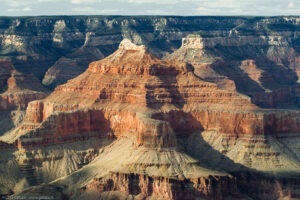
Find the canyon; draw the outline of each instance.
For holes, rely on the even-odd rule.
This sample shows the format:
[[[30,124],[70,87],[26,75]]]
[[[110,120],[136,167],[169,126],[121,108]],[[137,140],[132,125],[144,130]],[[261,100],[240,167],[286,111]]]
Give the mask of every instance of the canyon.
[[[300,45],[299,41],[300,17],[159,17],[87,16],[30,17],[0,18],[0,39],[1,43],[0,58],[1,95],[0,102],[0,197],[6,198],[31,197],[41,195],[55,199],[205,199],[209,200],[236,199],[298,199],[300,195],[300,112],[299,105]]]

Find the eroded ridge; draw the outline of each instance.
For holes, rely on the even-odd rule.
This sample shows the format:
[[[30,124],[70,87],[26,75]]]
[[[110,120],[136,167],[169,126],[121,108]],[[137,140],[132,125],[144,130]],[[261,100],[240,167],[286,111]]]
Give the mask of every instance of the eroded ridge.
[[[137,46],[126,39],[121,42],[118,50],[108,57],[90,64],[89,68],[79,76],[56,88],[54,92],[45,99],[30,102],[26,112],[26,117],[23,123],[3,139],[4,142],[17,145],[20,151],[29,151],[38,147],[47,149],[56,146],[94,140],[98,142],[88,154],[85,150],[65,151],[63,158],[65,163],[72,163],[73,167],[64,172],[62,177],[56,174],[52,175],[50,185],[38,187],[46,190],[54,185],[63,190],[57,193],[68,195],[73,198],[103,198],[124,197],[177,199],[202,197],[207,199],[248,198],[250,194],[244,189],[248,184],[247,180],[255,182],[257,179],[246,179],[250,173],[256,178],[269,173],[274,173],[282,176],[278,184],[288,191],[290,198],[298,195],[295,184],[283,185],[287,172],[294,175],[299,171],[299,153],[297,149],[298,134],[300,130],[299,111],[265,110],[252,103],[250,98],[235,91],[221,88],[216,84],[205,81],[195,74],[194,67],[187,63],[160,60],[149,53],[144,46]],[[250,186],[259,200],[267,196],[254,186]],[[40,177],[44,177],[50,172],[41,167]],[[265,189],[274,191],[277,186],[270,184]],[[275,193],[276,198],[288,196],[284,193]],[[279,147],[289,144],[288,150],[283,150]],[[78,155],[79,151],[81,156],[77,156],[75,162],[71,155]],[[270,181],[268,176],[262,176],[262,180]],[[35,191],[29,188],[26,192]]]

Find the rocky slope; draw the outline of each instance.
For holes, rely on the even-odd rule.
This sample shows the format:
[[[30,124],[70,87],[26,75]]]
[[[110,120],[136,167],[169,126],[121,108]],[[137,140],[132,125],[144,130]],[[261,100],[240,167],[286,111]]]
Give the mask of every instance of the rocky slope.
[[[56,88],[54,92],[45,99],[30,102],[27,108],[25,120],[21,125],[1,138],[4,151],[12,151],[1,158],[7,166],[14,165],[9,170],[21,171],[8,182],[4,172],[1,178],[2,192],[30,195],[43,190],[45,194],[51,194],[58,198],[68,197],[72,199],[124,199],[128,198],[141,199],[193,199],[197,198],[210,199],[262,199],[295,198],[299,197],[299,152],[300,112],[296,110],[264,110],[252,103],[250,98],[234,90],[222,89],[216,84],[205,81],[197,76],[193,67],[186,63],[162,60],[154,56],[142,45],[138,46],[125,38],[114,53],[100,61],[92,62],[87,70],[79,76]],[[260,182],[267,183],[260,187]]]
[[[40,81],[31,74],[25,74],[20,72],[15,69],[13,64],[9,60],[1,59],[0,62],[0,75],[1,79],[0,88],[1,93],[0,94],[0,138],[5,132],[9,131],[15,127],[23,121],[26,109],[29,102],[31,101],[45,98],[48,94],[48,90],[43,87],[40,83]]]
[[[149,50],[154,54],[159,57],[171,52],[179,47],[181,39],[187,35],[196,31],[203,30],[215,31],[218,30],[229,30],[254,19],[243,17],[184,17],[144,16],[129,17],[121,16],[45,16],[41,17],[0,17],[0,57],[10,58],[18,71],[26,73],[32,73],[46,85],[52,88],[59,84],[64,83],[69,79],[77,76],[85,70],[90,62],[97,60],[109,55],[117,49],[119,44],[123,38],[130,38],[134,43],[147,45]],[[256,20],[264,20],[271,26],[276,25],[288,30],[291,18],[286,21],[279,16],[278,18],[253,18]]]
[[[300,67],[299,36],[299,23],[298,18],[283,18],[279,23],[284,23],[286,28],[280,28],[279,24],[273,24],[266,20],[253,20],[227,31],[200,31],[187,37],[182,39],[182,44],[180,48],[172,54],[165,57],[168,60],[187,62],[191,64],[195,67],[195,73],[201,78],[207,81],[215,83],[220,87],[229,90],[236,90],[252,98],[252,102],[262,107],[271,108],[299,108],[299,71]]]
[[[0,92],[0,138],[4,137],[22,123],[25,118],[25,111],[29,102],[35,100],[42,99],[47,96],[49,91],[41,85],[39,80],[31,74],[25,74],[17,71],[11,61],[6,59],[0,59]],[[15,191],[20,190],[25,186],[28,185],[27,181],[20,176],[21,168],[14,159],[10,160],[12,157],[12,153],[16,147],[16,143],[12,144],[5,142],[0,139],[1,163],[0,172],[1,170],[0,181],[0,197],[4,194],[10,194],[15,186]],[[15,182],[19,179],[19,183]]]
[[[55,199],[197,199],[296,199],[300,196],[299,179],[299,143],[300,120],[299,113],[299,17],[248,18],[244,17],[131,17],[73,16],[69,17],[32,17],[0,18],[0,99],[0,195],[29,196],[43,194]],[[62,83],[46,98],[48,92],[39,82],[51,89]]]
[[[138,16],[134,17],[116,16],[46,16],[42,17],[0,17],[0,56],[11,60],[18,71],[25,73],[32,73],[48,87],[53,88],[80,74],[87,68],[89,63],[109,55],[115,51],[123,38],[128,38],[137,44],[145,44],[152,54],[161,57],[180,47],[181,39],[194,32],[201,31],[204,37],[233,35],[247,35],[249,39],[232,39],[220,43],[221,37],[210,41],[206,40],[207,46],[221,45],[230,46],[238,44],[242,46],[237,52],[232,48],[221,48],[216,52],[212,52],[214,57],[220,56],[220,50],[225,57],[228,50],[233,57],[252,57],[256,54],[268,54],[268,58],[280,65],[290,63],[290,67],[296,71],[298,61],[299,43],[298,33],[299,29],[299,17],[192,17]],[[264,37],[256,37],[260,34]],[[256,43],[256,48],[252,46]]]

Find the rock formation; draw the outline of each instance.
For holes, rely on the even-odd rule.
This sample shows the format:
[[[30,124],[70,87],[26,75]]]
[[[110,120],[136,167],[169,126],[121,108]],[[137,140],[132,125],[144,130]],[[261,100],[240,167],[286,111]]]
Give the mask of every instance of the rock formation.
[[[46,97],[47,90],[42,87],[38,79],[31,75],[21,73],[15,70],[9,61],[0,61],[2,73],[1,71],[2,82],[1,87],[2,93],[0,97],[0,110],[4,111],[18,109],[26,109],[28,103],[33,100],[41,99]]]
[[[85,71],[90,62],[104,58],[104,56],[98,48],[94,47],[89,47],[84,45],[84,46],[74,52],[62,57],[57,61],[56,61],[54,65],[47,70],[43,79],[42,83],[47,86],[51,88],[57,85],[65,83],[66,81],[75,77]]]
[[[49,188],[57,187],[56,194],[69,196],[74,199],[121,198],[130,196],[135,198],[194,199],[198,197],[207,199],[244,198],[264,199],[267,195],[256,187],[247,185],[261,180],[269,183],[264,190],[273,190],[280,186],[284,192],[274,193],[270,198],[298,197],[297,183],[283,184],[294,176],[299,176],[299,160],[297,146],[299,139],[297,135],[300,131],[300,111],[264,110],[252,103],[250,98],[235,91],[220,88],[217,84],[204,81],[195,74],[192,66],[186,63],[161,60],[150,54],[145,46],[134,45],[129,39],[124,39],[115,53],[99,61],[92,62],[87,70],[77,77],[58,87],[47,98],[30,102],[27,108],[24,122],[1,141],[17,146],[20,157],[16,160],[26,164],[28,171],[24,178],[31,180],[31,185],[38,184],[37,176],[44,180],[52,181],[50,185],[40,185],[38,190],[45,191]],[[49,151],[58,145],[72,145],[79,142],[87,147],[82,149],[69,150],[60,156],[56,155],[46,156]],[[71,163],[60,175],[45,167],[52,166],[59,170],[58,165]],[[25,157],[21,152],[28,152],[39,147],[42,151]],[[23,194],[31,194],[38,188],[23,189]],[[97,148],[91,151],[91,140],[98,141]],[[41,157],[42,167],[35,164],[37,155]],[[275,179],[278,183],[273,185],[271,179]],[[58,160],[49,163],[50,158]],[[250,193],[244,188],[251,188]]]
[[[15,127],[23,121],[24,117],[25,111],[29,102],[35,100],[41,99],[46,97],[49,91],[41,85],[39,80],[32,75],[28,74],[21,73],[15,69],[12,63],[8,60],[2,59],[4,60],[0,60],[0,75],[1,79],[0,88],[1,93],[0,96],[0,126],[1,124],[0,133],[0,137],[5,133]]]
[[[247,26],[250,21],[258,21],[262,25],[267,25],[269,30],[279,29],[285,32],[296,29],[295,26],[298,18],[290,17],[285,18],[281,17],[267,18],[258,17],[251,19],[244,17],[194,17],[138,16],[134,17],[114,16],[42,16],[38,17],[0,17],[0,56],[11,59],[17,71],[25,73],[33,73],[39,80],[43,80],[43,83],[52,88],[63,83],[67,80],[75,77],[84,71],[88,66],[89,62],[95,61],[101,59],[102,55],[107,56],[116,50],[123,38],[130,38],[134,43],[146,45],[150,52],[156,56],[160,57],[172,52],[180,46],[180,42],[183,37],[200,30],[209,31],[219,31],[230,30],[243,25]],[[256,30],[250,28],[248,34],[256,34]],[[291,60],[296,59],[291,56]]]
[[[229,199],[296,199],[300,196],[299,179],[300,160],[299,152],[300,112],[298,108],[298,87],[299,61],[298,33],[299,19],[294,17],[254,18],[210,17],[206,18],[164,17],[145,18],[115,17],[34,17],[26,19],[0,19],[0,30],[4,31],[3,24],[10,24],[12,32],[2,32],[1,55],[6,58],[2,62],[0,81],[1,89],[0,140],[0,197],[8,195],[12,198],[29,195],[43,194],[55,199],[206,199],[210,200]],[[50,87],[66,82],[59,86],[47,97],[47,91],[39,84],[40,80]],[[183,36],[182,45],[180,49],[162,59],[157,58],[172,52]],[[22,35],[18,32],[20,27],[31,30]],[[189,32],[203,30],[187,37]],[[38,61],[41,67],[36,71]],[[34,76],[28,73],[34,69]]]
[[[299,61],[300,55],[298,49],[299,30],[289,29],[285,31],[272,27],[268,21],[255,21],[253,22],[249,22],[227,31],[200,31],[187,37],[182,39],[182,43],[181,48],[164,58],[168,60],[191,63],[195,68],[195,73],[201,78],[207,81],[215,83],[220,87],[229,90],[236,90],[241,93],[251,97],[253,103],[259,106],[267,108],[299,108],[299,82],[298,84],[300,66]],[[295,21],[290,25],[297,27],[299,23]]]

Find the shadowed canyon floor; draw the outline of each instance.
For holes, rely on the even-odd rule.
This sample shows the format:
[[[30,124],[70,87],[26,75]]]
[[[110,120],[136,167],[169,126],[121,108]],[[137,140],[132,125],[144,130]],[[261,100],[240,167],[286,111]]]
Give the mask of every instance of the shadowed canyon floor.
[[[92,47],[85,47],[58,60],[55,65],[48,70],[42,82],[51,85],[50,81],[61,83],[73,76],[80,75],[55,88],[51,95],[34,77],[15,69],[13,62],[3,59],[2,94],[0,120],[1,125],[0,148],[0,195],[9,195],[13,198],[42,195],[57,199],[205,199],[209,200],[236,199],[298,199],[300,195],[300,113],[298,101],[298,71],[299,67],[297,45],[292,46],[287,38],[296,38],[298,33],[282,32],[264,37],[260,32],[257,36],[245,36],[242,25],[232,31],[202,32],[195,33],[182,40],[182,47],[161,59],[154,55],[155,49],[152,45],[137,45],[129,39],[123,39],[115,52],[104,58],[105,54]],[[67,65],[66,69],[74,67],[74,72],[68,78],[62,77],[66,72],[60,71],[60,65]],[[63,33],[67,25],[63,22],[56,22],[55,29]],[[80,74],[83,64],[101,58],[102,60],[91,62],[86,70]],[[93,41],[90,34],[86,43]],[[57,35],[57,40],[65,38]],[[85,55],[83,60],[77,55]],[[257,21],[259,25],[267,22]],[[251,55],[254,50],[257,54]]]

